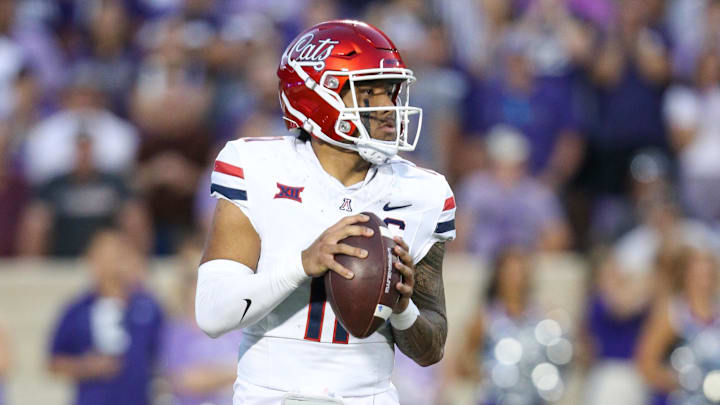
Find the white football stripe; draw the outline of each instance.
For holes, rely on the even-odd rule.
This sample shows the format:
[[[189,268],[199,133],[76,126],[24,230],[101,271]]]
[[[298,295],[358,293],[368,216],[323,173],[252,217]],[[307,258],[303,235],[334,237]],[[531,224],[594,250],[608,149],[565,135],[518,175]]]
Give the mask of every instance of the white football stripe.
[[[246,189],[245,180],[235,176],[229,175],[222,173],[213,171],[211,177],[211,182],[219,185],[231,188],[238,189]]]
[[[438,222],[445,222],[451,220],[456,217],[455,216],[455,209],[453,209],[442,212],[439,218]]]

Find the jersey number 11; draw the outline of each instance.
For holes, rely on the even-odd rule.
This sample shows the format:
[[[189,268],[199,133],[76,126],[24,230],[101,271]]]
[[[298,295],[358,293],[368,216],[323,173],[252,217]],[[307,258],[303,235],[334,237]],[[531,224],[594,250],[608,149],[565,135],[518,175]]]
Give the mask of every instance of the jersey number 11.
[[[325,308],[327,301],[327,295],[325,289],[323,278],[319,277],[311,280],[311,290],[306,329],[304,339],[314,341],[320,342],[321,339]],[[332,343],[347,344],[349,339],[349,334],[339,322],[336,318],[334,326],[333,337]]]

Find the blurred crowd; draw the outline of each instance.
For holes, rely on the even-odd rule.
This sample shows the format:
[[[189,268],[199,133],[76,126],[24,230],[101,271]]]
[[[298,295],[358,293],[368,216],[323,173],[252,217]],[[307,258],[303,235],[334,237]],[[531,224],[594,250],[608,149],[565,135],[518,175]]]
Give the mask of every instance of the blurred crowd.
[[[720,395],[708,387],[720,384],[720,295],[717,290],[720,243],[720,25],[720,0],[701,0],[0,0],[0,257],[77,257],[87,251],[91,262],[105,246],[131,246],[140,261],[149,255],[177,255],[207,229],[215,202],[208,196],[210,164],[226,141],[240,137],[286,134],[277,100],[276,69],[284,46],[305,27],[334,18],[360,18],[386,31],[418,78],[410,102],[425,109],[425,121],[418,148],[408,158],[447,175],[456,193],[458,239],[448,248],[473,255],[492,271],[492,287],[467,331],[466,356],[457,360],[453,377],[479,382],[477,403],[540,403],[555,399],[568,361],[567,344],[572,341],[572,361],[588,372],[587,404],[643,404],[651,396],[656,403],[703,404]],[[572,253],[585,257],[593,264],[582,326],[571,332],[534,308],[526,280],[535,256]],[[88,323],[115,322],[135,303],[146,309],[133,333],[143,333],[153,354],[153,326],[162,323],[162,311],[151,297],[121,292],[125,305],[117,306],[117,291],[98,290],[75,303]],[[53,369],[68,376],[85,370],[63,356],[92,346],[92,341],[66,342],[61,331],[77,322],[67,315],[53,340]],[[83,364],[101,375],[118,373],[112,354],[126,351],[124,330],[108,327],[101,352]],[[184,344],[197,336],[186,324],[164,350],[175,351],[172,362],[186,362]],[[177,380],[196,388],[214,387],[196,371]],[[229,382],[227,374],[207,372],[216,384]],[[529,362],[519,355],[523,353],[548,351]],[[138,280],[114,280],[108,284],[135,285]],[[0,376],[5,366],[0,348]]]
[[[177,274],[170,296],[162,303],[147,287],[147,261],[141,251],[135,247],[126,233],[119,228],[108,227],[100,230],[92,237],[85,256],[91,281],[90,286],[61,308],[49,339],[47,358],[49,371],[56,376],[64,378],[74,386],[74,403],[78,405],[116,404],[153,405],[172,405],[231,404],[232,388],[236,375],[237,346],[242,335],[238,330],[211,340],[196,326],[194,312],[197,262],[200,256],[200,244],[188,238],[179,248]]]

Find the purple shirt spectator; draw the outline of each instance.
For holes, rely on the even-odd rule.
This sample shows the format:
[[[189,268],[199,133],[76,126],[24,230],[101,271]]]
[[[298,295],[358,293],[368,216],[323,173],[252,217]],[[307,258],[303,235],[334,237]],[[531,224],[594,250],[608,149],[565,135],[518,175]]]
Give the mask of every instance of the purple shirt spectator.
[[[595,349],[595,355],[601,359],[606,359],[610,358],[614,359],[631,360],[633,357],[636,343],[643,326],[646,316],[646,312],[640,312],[631,316],[624,318],[613,315],[605,300],[599,295],[594,295],[589,302],[588,315],[589,330],[592,336]]]
[[[642,77],[634,64],[629,64],[622,75],[617,85],[600,91],[598,99],[599,107],[600,142],[604,145],[612,145],[616,147],[631,146],[665,146],[665,130],[662,117],[662,106],[664,86],[652,84]]]
[[[569,0],[569,8],[574,14],[583,19],[590,21],[596,26],[604,30],[610,27],[616,14],[615,5],[613,1],[607,0]]]
[[[129,298],[122,317],[121,325],[126,337],[126,346],[121,354],[122,364],[120,373],[111,378],[86,380],[76,385],[75,405],[128,405],[149,405],[149,388],[152,377],[154,362],[158,349],[163,316],[161,308],[154,298],[142,291],[136,291]],[[99,335],[107,334],[107,328],[98,329],[97,314],[106,307],[102,299],[93,292],[87,292],[66,308],[55,330],[50,349],[53,355],[77,356],[93,352],[108,352],[107,347],[100,342],[107,339]]]
[[[477,83],[471,91],[466,104],[465,119],[465,128],[472,134],[484,133],[497,124],[507,124],[519,129],[529,141],[531,152],[528,165],[531,173],[537,174],[544,169],[554,149],[558,135],[565,131],[574,131],[577,126],[573,112],[572,91],[568,81],[564,78],[536,80],[529,92],[514,90],[502,80]]]
[[[16,42],[22,49],[26,63],[37,73],[40,83],[49,96],[58,92],[67,78],[67,64],[66,57],[58,46],[56,37],[43,26],[39,24],[29,22],[20,28],[15,29],[13,33],[13,37]]]
[[[606,29],[611,25],[616,15],[614,2],[610,0],[566,0],[567,6],[570,12],[574,15],[590,22],[600,29]],[[516,8],[523,10],[539,0],[516,0]]]
[[[236,360],[238,353],[238,345],[242,335],[240,331],[235,331],[214,339],[210,338],[201,331],[192,320],[182,319],[177,319],[170,322],[164,334],[163,349],[161,354],[163,373],[170,377],[173,390],[173,405],[201,405],[205,404],[232,405],[232,392],[229,385],[227,392],[220,390],[212,394],[201,395],[182,392],[172,380],[172,378],[192,368],[208,367],[219,368],[227,368],[230,372],[236,368]]]
[[[644,3],[637,1],[619,3],[620,15],[625,17],[618,18],[619,26],[612,32],[608,33],[596,51],[595,63],[591,70],[591,76],[596,89],[596,109],[590,113],[593,122],[587,155],[586,173],[588,177],[582,181],[597,192],[604,194],[621,194],[627,192],[627,177],[632,159],[637,152],[646,148],[656,147],[664,151],[668,148],[665,127],[662,117],[663,94],[669,79],[670,67],[667,55],[670,48],[668,40],[650,12],[650,4],[645,8]]]
[[[466,248],[469,252],[490,257],[508,245],[516,245],[528,247],[534,247],[545,228],[565,221],[559,202],[553,193],[541,183],[529,177],[519,179],[512,187],[505,187],[489,174],[484,172],[477,172],[462,183],[458,189],[458,206],[469,212],[473,222],[467,225],[470,231]]]

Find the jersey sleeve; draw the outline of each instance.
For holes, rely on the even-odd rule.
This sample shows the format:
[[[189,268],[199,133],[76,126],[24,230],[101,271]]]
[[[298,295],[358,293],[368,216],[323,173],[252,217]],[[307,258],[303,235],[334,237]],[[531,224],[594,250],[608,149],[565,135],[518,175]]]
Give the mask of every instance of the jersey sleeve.
[[[419,262],[427,253],[434,244],[440,242],[446,242],[455,239],[456,234],[455,225],[455,215],[456,207],[455,198],[451,189],[444,178],[442,176],[442,184],[438,189],[438,197],[435,204],[424,219],[426,230],[421,232],[417,241],[417,249],[411,249],[411,254],[415,263]]]
[[[213,197],[220,199],[224,199],[239,207],[248,218],[250,218],[250,207],[248,191],[248,185],[245,178],[245,166],[248,162],[243,159],[239,144],[231,141],[220,151],[214,163],[213,170],[211,176],[211,185],[210,192]]]

